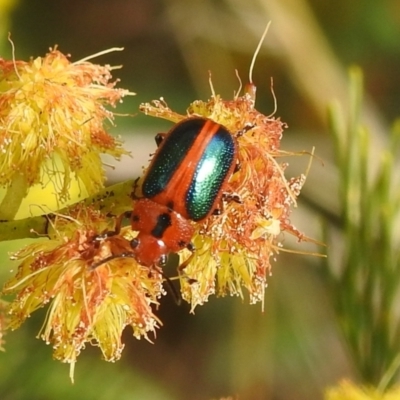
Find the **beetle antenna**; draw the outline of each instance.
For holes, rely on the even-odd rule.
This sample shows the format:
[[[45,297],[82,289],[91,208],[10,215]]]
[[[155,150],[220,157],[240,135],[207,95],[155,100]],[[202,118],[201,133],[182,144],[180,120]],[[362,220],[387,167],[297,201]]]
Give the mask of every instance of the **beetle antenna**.
[[[109,256],[89,266],[89,271],[92,271],[105,264],[116,259],[123,258],[131,258],[135,259],[136,258],[134,254],[130,252],[126,252],[122,253]],[[161,270],[160,271],[157,267],[157,271],[160,272],[167,285],[167,287],[175,302],[178,306],[182,304],[182,299],[178,292],[176,288],[173,284],[170,278]]]
[[[181,296],[174,285],[171,279],[162,272],[162,275],[165,280],[166,284],[167,282],[167,287],[169,290],[169,291],[173,298],[176,305],[179,306],[182,304],[182,298]]]

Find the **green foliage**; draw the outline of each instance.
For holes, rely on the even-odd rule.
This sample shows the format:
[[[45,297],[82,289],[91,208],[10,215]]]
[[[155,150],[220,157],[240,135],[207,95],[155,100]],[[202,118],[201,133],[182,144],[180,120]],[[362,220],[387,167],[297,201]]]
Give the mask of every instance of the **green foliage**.
[[[377,385],[383,390],[393,381],[400,365],[400,317],[398,313],[396,298],[399,292],[400,276],[399,238],[397,224],[400,209],[398,187],[394,174],[394,167],[399,148],[400,122],[395,123],[389,138],[389,142],[382,151],[376,151],[377,144],[371,149],[371,136],[367,128],[362,125],[360,114],[362,104],[363,80],[361,69],[353,68],[350,72],[350,107],[347,127],[344,123],[344,113],[339,104],[332,104],[329,111],[331,129],[334,135],[336,156],[339,173],[343,236],[342,240],[344,248],[341,259],[337,261],[337,247],[331,238],[327,263],[329,277],[338,317],[361,378],[366,383]]]

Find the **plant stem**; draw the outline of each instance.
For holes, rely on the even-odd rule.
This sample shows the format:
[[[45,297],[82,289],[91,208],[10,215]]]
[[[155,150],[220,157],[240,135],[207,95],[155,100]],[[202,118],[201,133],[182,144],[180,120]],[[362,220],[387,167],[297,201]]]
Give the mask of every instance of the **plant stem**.
[[[28,190],[28,185],[26,177],[21,174],[17,173],[13,175],[13,180],[10,186],[7,188],[6,193],[0,205],[0,220],[13,220],[20,207],[22,201],[26,195]]]

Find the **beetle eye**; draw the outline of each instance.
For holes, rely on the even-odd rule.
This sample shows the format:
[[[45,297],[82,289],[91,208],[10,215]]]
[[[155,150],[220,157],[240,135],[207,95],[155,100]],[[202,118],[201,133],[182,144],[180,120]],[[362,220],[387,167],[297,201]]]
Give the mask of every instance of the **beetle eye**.
[[[130,245],[132,248],[133,249],[137,248],[139,244],[140,243],[138,238],[135,238],[131,240]]]

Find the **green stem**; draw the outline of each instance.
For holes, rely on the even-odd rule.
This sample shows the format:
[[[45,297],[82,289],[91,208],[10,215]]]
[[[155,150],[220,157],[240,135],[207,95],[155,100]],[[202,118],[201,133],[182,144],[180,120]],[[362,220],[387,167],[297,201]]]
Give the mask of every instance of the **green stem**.
[[[103,189],[96,194],[80,202],[78,202],[100,210],[105,214],[119,215],[128,210],[132,207],[132,200],[131,195],[134,185],[134,180],[128,180]],[[28,238],[36,238],[48,235],[48,223],[54,218],[54,214],[50,213],[49,214],[32,217],[15,221],[0,221],[0,241],[14,240]],[[70,206],[56,211],[58,215],[63,214],[68,215],[70,208],[74,208],[76,204]]]
[[[27,179],[21,174],[17,173],[13,175],[13,180],[11,184],[7,189],[5,196],[2,201],[0,205],[0,220],[13,220],[19,209],[21,205],[22,201],[26,195],[28,190],[28,186]]]

